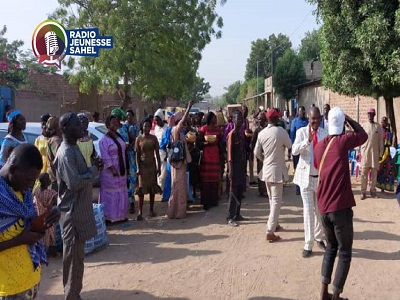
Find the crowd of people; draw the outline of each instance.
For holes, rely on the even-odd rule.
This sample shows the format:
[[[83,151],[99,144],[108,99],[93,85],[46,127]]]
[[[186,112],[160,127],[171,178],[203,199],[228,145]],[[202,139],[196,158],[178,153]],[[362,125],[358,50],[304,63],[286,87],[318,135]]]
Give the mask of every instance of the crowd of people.
[[[226,193],[229,204],[226,219],[228,226],[237,227],[245,218],[241,213],[241,202],[249,185],[257,185],[260,197],[268,198],[270,209],[266,230],[266,240],[272,244],[282,239],[276,232],[282,230],[279,219],[284,187],[289,180],[287,161],[293,158],[295,193],[301,196],[303,203],[304,233],[304,248],[302,254],[304,258],[312,256],[314,243],[325,252],[322,267],[321,299],[340,299],[350,266],[353,236],[352,218],[355,201],[351,186],[348,152],[359,148],[358,157],[361,168],[361,200],[366,199],[368,182],[371,197],[377,197],[376,188],[393,191],[395,187],[396,171],[390,151],[392,139],[387,117],[383,117],[381,124],[375,123],[375,109],[368,109],[368,122],[361,126],[337,107],[331,110],[329,104],[324,105],[322,115],[318,107],[314,106],[307,112],[304,106],[299,107],[295,118],[275,108],[253,112],[249,119],[247,106],[237,107],[225,115],[222,109],[215,112],[189,114],[193,101],[183,111],[158,109],[155,113],[138,122],[133,111],[116,108],[103,120],[108,131],[99,142],[100,154],[96,152],[88,130],[89,118],[86,114],[66,113],[59,118],[48,114],[41,116],[42,132],[33,145],[29,145],[23,133],[27,122],[19,109],[8,113],[9,131],[2,143],[0,153],[0,265],[17,271],[5,274],[0,269],[0,296],[12,296],[36,298],[40,276],[40,265],[46,262],[46,254],[55,255],[55,236],[53,224],[59,221],[63,240],[63,279],[65,299],[72,300],[80,299],[84,266],[84,246],[86,240],[97,235],[92,206],[92,188],[95,177],[100,174],[100,190],[98,202],[102,204],[106,222],[110,225],[128,221],[128,214],[136,214],[136,221],[143,220],[144,197],[149,194],[149,219],[157,215],[154,206],[156,193],[162,195],[162,201],[168,201],[168,207],[163,214],[169,219],[186,218],[187,203],[199,200],[203,209],[208,210],[219,205],[220,200]],[[333,295],[328,294],[328,286],[331,282],[334,261],[339,250],[339,260],[333,282]],[[257,183],[252,169],[256,162]]]

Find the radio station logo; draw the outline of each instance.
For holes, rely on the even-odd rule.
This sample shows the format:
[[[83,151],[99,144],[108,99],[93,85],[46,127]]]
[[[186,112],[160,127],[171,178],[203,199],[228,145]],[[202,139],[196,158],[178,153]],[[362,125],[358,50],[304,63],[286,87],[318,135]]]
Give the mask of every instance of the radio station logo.
[[[59,68],[61,68],[61,62],[65,57],[66,55],[81,56],[90,56],[97,57],[101,48],[108,49],[113,48],[113,40],[112,36],[100,36],[97,28],[78,29],[66,30],[62,24],[54,20],[46,20],[38,25],[34,31],[32,37],[32,47],[34,55],[38,58],[39,62],[48,65],[55,65]]]

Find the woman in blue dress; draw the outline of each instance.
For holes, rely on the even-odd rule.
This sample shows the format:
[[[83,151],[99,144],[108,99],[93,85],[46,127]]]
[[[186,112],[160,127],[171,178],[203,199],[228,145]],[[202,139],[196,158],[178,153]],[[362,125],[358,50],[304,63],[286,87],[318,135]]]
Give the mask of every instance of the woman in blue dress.
[[[131,214],[135,213],[135,198],[134,193],[136,188],[137,182],[137,174],[135,154],[134,149],[135,141],[138,135],[139,130],[137,125],[134,121],[134,114],[132,110],[127,110],[126,114],[121,108],[113,109],[111,114],[117,117],[120,122],[126,120],[117,131],[121,135],[125,142],[127,147],[127,156],[129,164],[129,172],[127,177],[128,193],[128,197],[130,205],[129,211]]]

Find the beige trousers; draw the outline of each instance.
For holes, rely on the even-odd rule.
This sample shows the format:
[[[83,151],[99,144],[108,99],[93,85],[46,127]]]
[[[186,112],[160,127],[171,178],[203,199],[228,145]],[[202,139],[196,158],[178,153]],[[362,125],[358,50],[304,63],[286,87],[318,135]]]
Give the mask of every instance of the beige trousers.
[[[282,203],[283,189],[283,182],[280,183],[266,182],[266,185],[269,198],[270,208],[270,212],[267,224],[266,232],[269,234],[274,233],[278,224],[279,214],[280,216],[280,211]]]
[[[362,193],[366,193],[368,180],[368,175],[369,171],[371,171],[370,180],[371,178],[370,187],[370,191],[371,193],[375,193],[376,191],[377,175],[378,171],[376,168],[366,167],[362,167],[361,170],[361,191]]]

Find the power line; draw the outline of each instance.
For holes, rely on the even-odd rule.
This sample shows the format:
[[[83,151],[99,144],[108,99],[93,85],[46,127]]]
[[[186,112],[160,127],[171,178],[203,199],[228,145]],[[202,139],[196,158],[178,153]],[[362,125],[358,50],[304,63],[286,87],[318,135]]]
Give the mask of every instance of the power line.
[[[306,15],[298,26],[292,33],[289,37],[289,38],[293,36],[297,31],[304,23],[310,14],[312,13],[313,9],[311,9]]]

